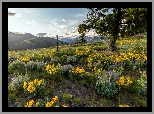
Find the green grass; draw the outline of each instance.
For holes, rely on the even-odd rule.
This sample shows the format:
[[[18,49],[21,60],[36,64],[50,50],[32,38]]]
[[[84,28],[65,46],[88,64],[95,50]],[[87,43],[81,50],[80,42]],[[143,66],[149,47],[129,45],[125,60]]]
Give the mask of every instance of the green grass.
[[[106,96],[102,96],[97,93],[95,89],[95,86],[99,76],[104,76],[104,71],[108,71],[108,67],[106,68],[104,61],[100,64],[102,60],[98,57],[93,64],[92,69],[88,64],[87,58],[92,56],[91,55],[95,53],[104,55],[109,52],[110,53],[107,57],[113,52],[108,51],[108,44],[98,43],[94,43],[94,44],[82,46],[65,46],[59,47],[59,52],[52,52],[52,49],[56,49],[56,47],[52,48],[43,48],[31,50],[19,51],[9,51],[9,58],[10,63],[8,65],[9,69],[8,73],[8,84],[10,84],[13,77],[18,76],[28,77],[30,82],[36,79],[44,79],[46,82],[46,84],[42,91],[33,97],[31,97],[35,100],[42,99],[45,103],[45,98],[49,98],[51,100],[54,96],[58,96],[57,105],[61,105],[65,104],[71,107],[87,107],[85,106],[92,107],[119,107],[120,104],[127,104],[132,107],[147,107],[146,99],[146,95],[138,96],[131,91],[131,88],[126,89],[126,91],[122,91],[117,94],[112,98],[107,98]],[[71,65],[76,68],[77,67],[83,67],[86,73],[84,73],[81,75],[75,75],[68,72],[57,71],[54,75],[49,75],[45,69],[48,64],[52,65],[53,63],[57,66],[59,62],[62,66],[66,65]],[[24,106],[27,101],[31,100],[26,97],[25,99],[25,95],[23,87],[23,80],[20,85],[12,90],[7,90],[10,92],[8,93],[9,101],[8,99],[9,106],[15,106],[14,103],[18,101],[20,106]],[[146,52],[146,42],[137,41],[136,43],[131,44],[126,42],[122,46],[117,43],[117,48],[119,53],[122,52],[131,52],[135,51]],[[33,64],[28,62],[29,68],[27,71],[23,66],[23,69],[15,63],[11,63],[18,59],[19,59],[21,63],[21,57],[25,57],[30,55],[30,60],[33,61]],[[140,74],[138,69],[134,71],[126,68],[121,75],[128,76],[132,77],[135,81],[140,78]],[[100,72],[91,70],[95,67],[94,66],[100,67],[104,70]],[[72,62],[68,62],[68,57],[72,57],[71,56],[75,57],[76,61]],[[143,66],[142,68],[138,68],[142,71],[145,71],[147,67]],[[133,46],[137,45],[141,47],[145,47],[145,49],[137,48],[139,47],[134,48]],[[77,56],[76,49],[83,51]],[[88,53],[84,50],[88,47],[90,51]],[[51,57],[57,60],[57,62],[55,62]],[[66,69],[69,67],[67,66],[63,68]],[[29,93],[29,97],[33,93]],[[116,55],[116,52],[112,53]],[[43,63],[41,67],[41,62]],[[34,54],[34,57],[31,55]],[[11,64],[15,66],[11,66]],[[107,59],[102,59],[105,60]]]

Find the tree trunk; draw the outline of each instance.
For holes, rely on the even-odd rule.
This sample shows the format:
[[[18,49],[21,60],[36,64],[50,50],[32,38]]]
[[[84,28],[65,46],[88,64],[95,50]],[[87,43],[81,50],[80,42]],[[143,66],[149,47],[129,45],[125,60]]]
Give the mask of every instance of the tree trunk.
[[[115,40],[111,40],[109,46],[109,50],[112,51],[116,51],[116,41]]]

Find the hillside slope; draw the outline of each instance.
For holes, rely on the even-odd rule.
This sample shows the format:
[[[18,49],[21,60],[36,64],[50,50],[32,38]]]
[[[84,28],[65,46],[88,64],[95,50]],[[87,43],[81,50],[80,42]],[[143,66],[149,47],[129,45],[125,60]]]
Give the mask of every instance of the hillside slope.
[[[11,35],[9,32],[8,37],[8,41],[9,49],[12,50],[21,50],[30,49],[41,48],[45,48],[53,46],[56,46],[57,44],[57,40],[49,37],[38,37],[31,35],[27,35],[27,36],[23,34],[20,35],[11,33]],[[61,42],[63,41],[58,41],[58,44],[61,45],[68,44],[63,42]]]

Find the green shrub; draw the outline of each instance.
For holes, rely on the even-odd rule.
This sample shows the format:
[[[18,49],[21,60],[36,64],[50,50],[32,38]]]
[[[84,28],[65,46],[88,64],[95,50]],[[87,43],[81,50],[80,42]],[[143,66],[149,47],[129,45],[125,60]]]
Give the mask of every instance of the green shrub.
[[[35,79],[31,81],[24,81],[23,85],[23,89],[25,94],[29,99],[33,98],[37,96],[43,96],[44,94],[46,82],[44,79],[38,80],[39,79]]]
[[[73,100],[73,102],[77,104],[80,103],[80,99],[76,97],[74,97]]]
[[[24,70],[25,68],[25,63],[18,60],[14,60],[16,61],[11,62],[8,67],[9,71],[10,72],[14,72],[12,71],[16,69],[20,70]]]
[[[108,48],[105,46],[94,46],[93,49],[99,51],[106,50]]]
[[[68,56],[67,61],[67,63],[72,64],[74,65],[78,62],[76,57],[74,56]]]
[[[61,62],[58,60],[61,60],[57,57],[53,58],[51,58],[50,63],[53,64],[57,64],[59,62],[57,61]]]
[[[28,62],[27,62],[26,66],[27,70],[32,71],[36,71],[36,70],[40,72],[44,70],[46,65],[43,61],[41,62],[36,62],[30,61]]]
[[[110,71],[106,73],[107,74],[102,77],[100,77],[100,80],[99,78],[97,82],[96,83],[96,87],[95,85],[96,92],[100,94],[101,96],[114,97],[114,95],[118,93],[118,89],[116,85],[115,81],[118,75],[117,75],[112,74],[114,75],[110,74],[113,72]]]
[[[68,56],[66,55],[62,55],[61,58],[61,64],[66,63],[67,59]]]
[[[62,73],[59,75],[68,76],[69,74],[69,69],[70,71],[73,67],[73,66],[69,64],[67,65],[60,65],[58,69],[58,72]]]
[[[138,96],[135,96],[134,99],[137,105],[139,105],[141,107],[147,107],[147,102],[143,99]]]
[[[82,74],[81,78],[81,82],[82,84],[87,86],[90,87],[94,88],[96,83],[96,76],[88,72],[86,72]]]
[[[136,46],[133,47],[133,51],[134,50],[138,53],[139,53],[143,51],[143,47],[139,44],[138,43],[134,45]]]
[[[63,97],[66,102],[68,103],[72,101],[72,95],[65,93],[64,93]]]
[[[140,78],[136,80],[137,79],[134,79],[130,89],[130,91],[134,93],[138,96],[145,95],[146,97],[147,93],[147,76],[140,75],[142,76]]]
[[[14,100],[16,100],[18,92],[19,91],[15,90],[9,83],[8,88],[8,99],[9,101]]]
[[[24,80],[25,81],[27,81],[31,78],[29,76],[21,74],[18,74],[18,75],[12,78],[11,79],[11,83],[10,84],[13,89],[18,90],[22,90]]]

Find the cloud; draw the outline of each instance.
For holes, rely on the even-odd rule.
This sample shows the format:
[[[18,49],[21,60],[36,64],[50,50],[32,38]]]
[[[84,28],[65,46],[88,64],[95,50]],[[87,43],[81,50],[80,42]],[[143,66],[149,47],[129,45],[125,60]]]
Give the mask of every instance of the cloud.
[[[20,13],[18,13],[14,16],[17,17],[22,17],[22,14]]]
[[[33,20],[29,21],[22,21],[25,22],[27,24],[35,26],[37,25],[35,21]]]
[[[42,19],[43,21],[47,21],[48,20]]]
[[[69,26],[76,25],[78,22],[78,20],[68,20],[68,24]]]
[[[57,33],[60,33],[60,30],[57,30]]]
[[[65,19],[62,19],[63,22],[66,22]]]
[[[51,20],[55,22],[56,21],[61,21],[66,22],[66,20],[64,19],[53,19],[55,20]]]
[[[74,30],[72,31],[71,32],[71,33],[75,33],[75,30]]]
[[[86,17],[86,15],[84,14],[78,14],[76,15],[73,16],[77,18],[82,17]]]
[[[53,21],[49,21],[54,25],[57,25],[57,23]]]
[[[65,25],[57,25],[59,28],[64,29],[62,28],[67,28],[67,26]]]
[[[17,11],[13,9],[12,9],[8,12],[8,16],[12,16],[16,18],[17,17],[22,17],[22,14],[21,13],[17,13]]]

